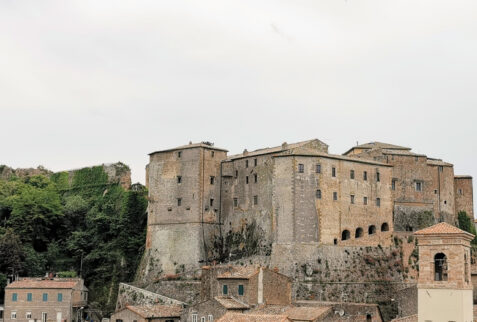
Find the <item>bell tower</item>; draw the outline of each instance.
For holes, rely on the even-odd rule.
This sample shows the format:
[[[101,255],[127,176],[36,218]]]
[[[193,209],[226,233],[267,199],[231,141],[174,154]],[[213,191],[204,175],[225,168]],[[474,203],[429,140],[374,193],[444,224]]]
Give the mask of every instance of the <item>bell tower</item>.
[[[473,304],[470,265],[470,242],[475,236],[447,223],[440,223],[418,231],[414,234],[418,238],[419,256],[418,301],[418,322],[437,321],[454,321],[469,322],[473,321]]]

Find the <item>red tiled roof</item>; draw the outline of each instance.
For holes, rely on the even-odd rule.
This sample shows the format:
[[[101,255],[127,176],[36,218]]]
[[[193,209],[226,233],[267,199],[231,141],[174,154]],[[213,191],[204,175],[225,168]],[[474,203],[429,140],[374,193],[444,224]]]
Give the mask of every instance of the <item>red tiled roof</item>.
[[[44,279],[23,279],[15,281],[7,286],[6,288],[13,289],[54,289],[72,289],[79,283],[79,279],[75,281],[70,279],[64,280],[56,279],[52,280]]]
[[[443,222],[442,222],[415,232],[415,235],[424,235],[445,234],[465,234],[467,235],[474,236],[474,235],[467,232],[447,223]]]
[[[287,315],[289,319],[293,320],[306,321],[314,321],[318,318],[328,313],[332,308],[331,306],[324,306],[320,307],[295,307],[290,309],[283,314]]]
[[[227,309],[248,309],[249,307],[248,305],[230,296],[219,296],[215,297],[216,302],[217,301],[224,307]]]
[[[221,279],[248,279],[258,273],[259,269],[258,267],[250,266],[230,266],[228,270],[221,274],[216,278]]]
[[[182,307],[178,306],[159,305],[147,306],[137,306],[127,305],[126,308],[144,318],[150,318],[173,317],[179,317],[182,311]]]
[[[277,315],[255,314],[249,314],[231,313],[229,312],[216,321],[218,322],[287,322],[289,321],[286,315]]]

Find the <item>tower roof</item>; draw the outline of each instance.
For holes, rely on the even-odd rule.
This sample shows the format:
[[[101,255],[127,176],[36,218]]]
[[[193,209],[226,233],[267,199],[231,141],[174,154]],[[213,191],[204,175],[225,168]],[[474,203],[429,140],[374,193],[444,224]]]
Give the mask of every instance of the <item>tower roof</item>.
[[[395,145],[387,143],[379,142],[371,142],[359,145],[358,145],[351,148],[342,155],[346,155],[352,151],[357,148],[360,149],[378,149],[395,150],[399,150],[410,151],[411,149],[412,148],[401,146]]]
[[[415,232],[414,234],[420,236],[438,235],[447,234],[463,234],[468,236],[469,237],[474,238],[474,235],[458,228],[454,226],[444,222],[442,222]]]

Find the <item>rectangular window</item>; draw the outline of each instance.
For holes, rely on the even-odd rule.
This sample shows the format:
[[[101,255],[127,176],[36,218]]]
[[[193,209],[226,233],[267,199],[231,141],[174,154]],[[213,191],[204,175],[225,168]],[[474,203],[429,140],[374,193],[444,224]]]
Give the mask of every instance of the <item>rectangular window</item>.
[[[228,294],[228,287],[225,283],[225,285],[223,285],[223,294],[226,295]]]
[[[335,202],[338,198],[337,197],[337,192],[333,192],[333,199]]]
[[[43,301],[46,302],[48,301],[48,294],[47,293],[43,293],[42,298]]]
[[[366,181],[367,181],[367,171],[364,171],[363,174],[363,180]]]
[[[379,207],[380,207],[380,198],[376,198],[376,206]]]
[[[443,172],[443,166],[439,166],[439,172]]]
[[[304,173],[304,164],[298,164],[298,172],[300,173]]]
[[[214,199],[211,198],[210,201],[210,206],[212,207],[214,203]]]
[[[215,155],[215,151],[211,151],[211,157],[213,158]]]
[[[392,181],[392,188],[391,186],[392,190],[396,190],[396,181],[398,180],[394,179]]]
[[[250,183],[249,182],[249,178],[250,177],[246,176],[246,184]]]
[[[316,189],[316,197],[317,199],[321,199],[322,197],[321,192],[322,191],[318,189],[317,191]]]
[[[459,195],[463,195],[463,193],[462,189],[458,189],[458,191]]]
[[[316,173],[321,173],[321,164],[316,164]]]
[[[249,161],[247,160],[245,160],[245,166],[247,169],[249,165]]]
[[[415,186],[416,191],[420,192],[421,190],[422,192],[422,182],[417,182],[416,181]]]
[[[192,314],[192,322],[198,322],[198,314]]]
[[[182,202],[182,198],[177,198],[177,206],[181,206]]]
[[[32,293],[27,293],[27,301],[30,302],[32,301]]]
[[[332,177],[336,177],[336,168],[334,167],[332,167]]]
[[[30,312],[26,312],[26,319],[31,319],[32,317],[32,313]]]
[[[233,203],[234,207],[238,207],[238,198],[233,198]]]
[[[239,177],[238,176],[238,170],[235,170],[235,178]]]
[[[355,179],[355,174],[354,170],[350,170],[350,179]]]
[[[352,205],[353,204],[355,203],[355,196],[354,195],[350,195],[351,199],[350,197],[351,201],[350,199]]]
[[[215,177],[214,176],[210,176],[210,184],[213,185],[214,185],[215,181]]]
[[[258,175],[256,174],[254,174],[254,182],[257,183],[258,181]]]
[[[238,285],[238,295],[244,295],[244,285]]]
[[[181,176],[177,176],[177,182],[179,185],[182,181],[182,177]]]
[[[378,172],[376,172],[376,181],[379,182],[380,182],[380,173]]]
[[[254,205],[258,205],[258,197],[256,194],[253,198],[254,201]]]
[[[256,158],[254,160],[254,166],[257,166],[258,162]]]
[[[16,302],[18,299],[18,294],[16,293],[12,293],[12,302]]]
[[[17,315],[15,311],[12,311],[11,314],[11,319],[16,319],[17,317]]]
[[[209,313],[208,318],[208,322],[213,322],[213,315],[210,315]]]
[[[47,312],[42,312],[42,322],[47,322]]]
[[[417,163],[418,159],[418,156],[415,156],[415,160]]]
[[[177,157],[180,158],[181,158],[182,154],[182,152],[180,151],[177,152]]]
[[[368,198],[367,197],[363,197],[363,204],[366,205],[368,204]]]

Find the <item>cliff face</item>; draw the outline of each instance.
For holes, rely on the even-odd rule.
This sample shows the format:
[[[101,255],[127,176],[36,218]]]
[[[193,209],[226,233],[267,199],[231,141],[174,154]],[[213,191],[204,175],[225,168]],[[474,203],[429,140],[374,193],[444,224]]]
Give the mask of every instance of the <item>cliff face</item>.
[[[107,174],[109,183],[119,183],[124,189],[129,190],[131,187],[131,171],[129,167],[125,164],[121,162],[114,163],[104,164],[98,165],[103,168],[104,172]],[[84,169],[97,167],[95,166],[93,167],[85,167],[66,171],[64,171],[68,173],[68,179],[70,184],[71,184],[74,176],[77,172]]]
[[[41,166],[39,166],[36,168],[20,168],[14,169],[5,165],[0,165],[0,180],[8,180],[12,178],[13,177],[18,177],[22,178],[31,176],[40,175],[45,175],[50,176],[53,172]]]

